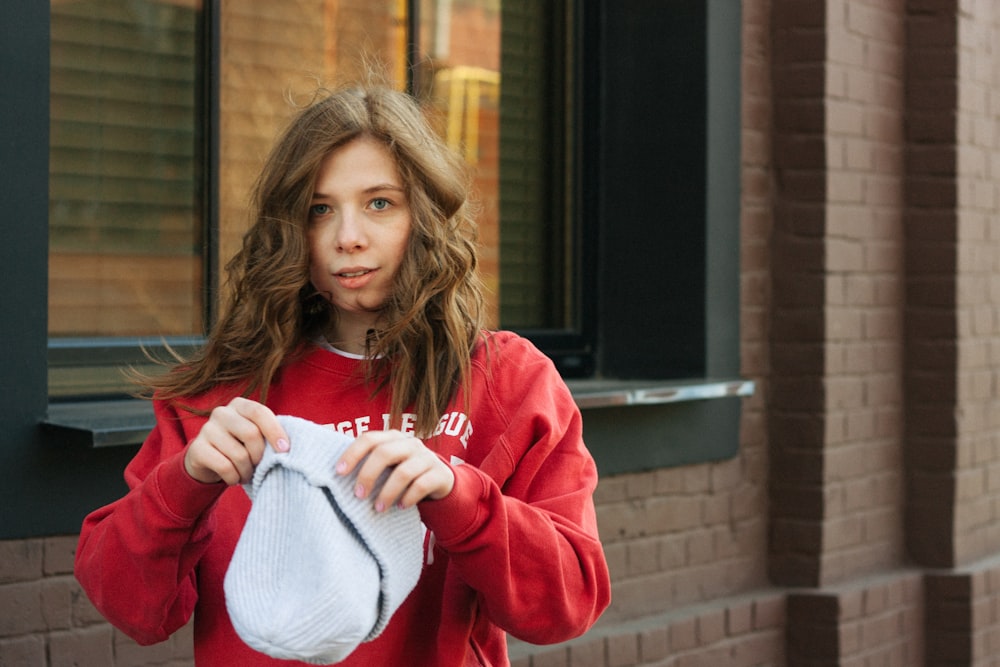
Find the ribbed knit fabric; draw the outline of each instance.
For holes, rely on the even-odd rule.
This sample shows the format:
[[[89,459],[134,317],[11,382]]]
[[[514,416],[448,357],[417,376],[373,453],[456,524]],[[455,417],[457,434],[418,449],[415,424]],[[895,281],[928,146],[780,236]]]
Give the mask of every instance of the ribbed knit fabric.
[[[245,487],[253,503],[224,581],[227,608],[235,630],[247,645],[274,658],[293,659],[316,664],[331,664],[344,659],[362,642],[376,638],[417,582],[423,564],[423,531],[416,508],[375,513],[372,497],[359,499],[354,496],[355,475],[340,476],[333,471],[340,455],[352,439],[336,431],[299,418],[284,416],[278,417],[292,442],[289,453],[277,453],[268,445],[250,485]]]

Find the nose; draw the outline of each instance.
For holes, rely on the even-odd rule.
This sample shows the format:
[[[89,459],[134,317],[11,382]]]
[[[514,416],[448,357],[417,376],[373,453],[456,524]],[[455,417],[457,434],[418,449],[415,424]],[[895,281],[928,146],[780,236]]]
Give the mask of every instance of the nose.
[[[352,252],[363,249],[367,243],[363,214],[355,210],[346,207],[341,211],[340,222],[337,228],[335,241],[338,252]]]

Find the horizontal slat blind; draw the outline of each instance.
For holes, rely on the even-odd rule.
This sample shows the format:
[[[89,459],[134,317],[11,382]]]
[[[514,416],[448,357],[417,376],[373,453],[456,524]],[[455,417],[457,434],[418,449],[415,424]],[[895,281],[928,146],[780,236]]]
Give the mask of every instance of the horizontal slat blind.
[[[103,1],[58,3],[53,6],[51,63],[50,232],[54,249],[151,254],[191,254],[199,250],[196,174],[196,18],[193,9],[166,2],[134,1]]]
[[[201,238],[198,84],[198,1],[126,0],[54,1],[51,19],[50,197],[50,335],[98,336],[187,334],[201,331]]]
[[[500,318],[504,328],[560,328],[567,325],[562,308],[563,279],[561,266],[568,259],[560,239],[563,227],[563,190],[555,177],[557,171],[552,161],[561,144],[555,115],[564,103],[554,75],[555,63],[548,52],[560,45],[550,43],[553,12],[563,3],[528,0],[507,0],[503,3],[501,120],[500,125]]]

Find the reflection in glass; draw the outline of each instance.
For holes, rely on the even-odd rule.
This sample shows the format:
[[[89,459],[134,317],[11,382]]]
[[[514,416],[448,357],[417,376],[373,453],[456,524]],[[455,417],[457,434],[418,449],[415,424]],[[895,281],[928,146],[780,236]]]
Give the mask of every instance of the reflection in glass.
[[[51,31],[49,332],[51,336],[126,336],[191,334],[202,330],[202,228],[197,96],[199,72],[197,37],[200,1],[106,0],[52,1]]]

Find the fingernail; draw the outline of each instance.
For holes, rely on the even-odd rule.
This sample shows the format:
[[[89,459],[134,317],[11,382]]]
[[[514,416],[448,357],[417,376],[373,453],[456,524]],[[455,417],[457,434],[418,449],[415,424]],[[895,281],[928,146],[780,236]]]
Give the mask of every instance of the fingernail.
[[[385,503],[381,501],[377,501],[375,505],[375,510],[380,513],[385,511]]]
[[[347,468],[347,463],[344,461],[339,461],[336,466],[336,473],[342,474],[346,472]]]
[[[354,491],[356,497],[360,499],[360,498],[364,498],[365,492],[363,485],[357,484]]]
[[[288,440],[283,438],[279,438],[277,442],[277,449],[281,452],[285,452],[289,451],[290,446]]]

